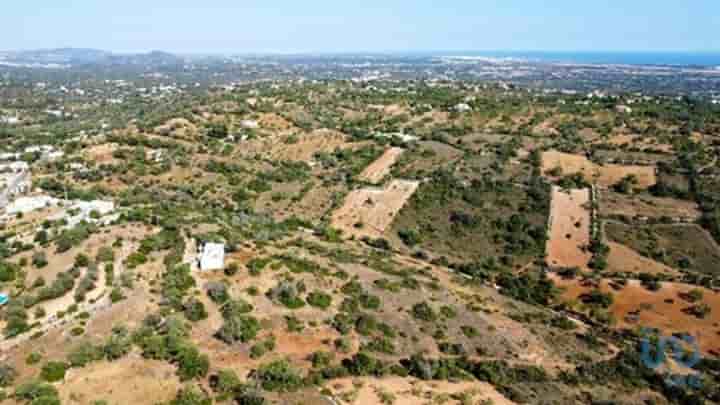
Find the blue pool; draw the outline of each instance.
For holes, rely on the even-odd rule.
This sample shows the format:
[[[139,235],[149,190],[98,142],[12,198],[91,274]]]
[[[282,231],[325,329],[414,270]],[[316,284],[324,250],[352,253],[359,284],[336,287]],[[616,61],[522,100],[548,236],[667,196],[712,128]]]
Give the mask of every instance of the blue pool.
[[[8,296],[4,294],[0,294],[0,305],[2,305],[6,304],[9,300]]]

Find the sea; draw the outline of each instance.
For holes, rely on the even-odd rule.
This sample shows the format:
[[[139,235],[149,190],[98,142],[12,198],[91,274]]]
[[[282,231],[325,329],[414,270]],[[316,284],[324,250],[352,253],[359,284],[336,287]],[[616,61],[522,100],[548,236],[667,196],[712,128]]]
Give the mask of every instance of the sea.
[[[662,66],[694,66],[720,69],[720,51],[716,52],[611,52],[591,51],[569,52],[541,51],[452,51],[444,52],[438,51],[430,53],[435,56],[472,57],[481,57],[505,59],[514,59],[545,62],[564,63],[593,64],[641,65]]]

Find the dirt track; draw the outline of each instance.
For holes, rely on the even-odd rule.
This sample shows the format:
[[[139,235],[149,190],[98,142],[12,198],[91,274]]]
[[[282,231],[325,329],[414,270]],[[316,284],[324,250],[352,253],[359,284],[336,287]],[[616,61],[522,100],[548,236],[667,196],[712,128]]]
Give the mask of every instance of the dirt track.
[[[365,169],[360,175],[360,179],[375,184],[379,183],[386,176],[390,173],[390,170],[400,156],[405,151],[401,148],[394,147],[389,149],[388,149],[376,160],[367,167]]]

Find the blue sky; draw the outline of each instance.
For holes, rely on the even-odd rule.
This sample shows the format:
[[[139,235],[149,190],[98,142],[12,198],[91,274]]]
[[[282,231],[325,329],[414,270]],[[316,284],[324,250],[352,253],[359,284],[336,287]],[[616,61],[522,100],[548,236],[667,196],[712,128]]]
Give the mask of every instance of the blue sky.
[[[156,49],[185,53],[248,52],[337,52],[447,50],[537,50],[570,51],[574,50],[647,51],[673,50],[696,51],[720,51],[720,0],[471,0],[317,0],[313,1],[283,0],[268,1],[242,0],[125,0],[117,1],[95,0],[7,0],[0,14],[0,46],[1,50],[64,47],[89,47],[120,51],[142,51]]]

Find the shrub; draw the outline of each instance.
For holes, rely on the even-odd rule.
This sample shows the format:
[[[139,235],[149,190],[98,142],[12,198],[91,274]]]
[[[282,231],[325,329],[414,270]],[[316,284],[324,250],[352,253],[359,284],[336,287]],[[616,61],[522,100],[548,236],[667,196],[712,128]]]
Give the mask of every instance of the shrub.
[[[229,276],[229,277],[233,276],[237,274],[239,270],[239,265],[235,262],[231,262],[224,270],[225,275]]]
[[[582,295],[580,298],[585,304],[598,306],[602,308],[608,308],[612,305],[613,301],[612,295],[602,292],[598,290],[594,290],[590,292]]]
[[[472,338],[478,336],[478,332],[476,328],[472,326],[466,325],[465,326],[461,326],[461,330],[464,335],[469,338]]]
[[[261,328],[258,320],[251,316],[233,316],[226,319],[223,325],[216,334],[216,337],[227,344],[233,344],[239,341],[244,343],[254,339]]]
[[[19,268],[14,264],[2,261],[0,264],[0,282],[10,282],[16,279]]]
[[[47,266],[48,262],[46,255],[44,251],[38,251],[40,252],[35,252],[32,257],[32,264],[37,268],[42,268],[46,266]]]
[[[5,364],[0,364],[0,387],[8,387],[13,384],[17,376],[17,372],[12,366]]]
[[[203,303],[197,299],[191,298],[185,303],[184,310],[185,315],[188,320],[195,322],[208,318],[208,314]]]
[[[457,317],[457,310],[454,308],[450,306],[445,305],[440,308],[441,313],[445,318],[452,319],[456,317]]]
[[[282,281],[275,287],[268,291],[267,295],[270,300],[281,303],[290,309],[297,309],[302,307],[306,304],[299,295],[304,288],[300,283],[294,284],[286,281]]]
[[[319,291],[314,291],[309,294],[307,298],[307,302],[311,305],[322,309],[326,309],[331,305],[332,301],[332,297],[329,295]]]
[[[215,374],[211,376],[209,380],[210,386],[214,392],[222,394],[232,394],[241,386],[241,382],[239,378],[236,373],[232,370],[220,370]]]
[[[363,308],[371,310],[376,310],[380,308],[381,304],[380,298],[376,296],[365,293],[362,293],[358,298],[360,304]]]
[[[79,253],[75,258],[74,266],[80,268],[86,267],[90,264],[90,260],[88,256],[82,253]]]
[[[176,357],[178,368],[177,373],[181,380],[185,381],[206,376],[209,369],[209,359],[207,355],[203,355],[199,353],[198,349],[193,346],[186,345],[181,348]]]
[[[102,263],[110,263],[114,261],[115,257],[114,252],[112,248],[107,246],[104,246],[99,249],[96,257],[96,261]]]
[[[40,381],[30,381],[19,386],[15,391],[15,397],[19,399],[27,401],[34,405],[41,404],[60,404],[58,397],[58,391],[54,386]]]
[[[403,229],[398,231],[398,235],[403,242],[409,247],[413,247],[421,242],[421,238],[419,233],[412,229]]]
[[[272,336],[262,342],[258,343],[254,345],[250,348],[250,357],[254,359],[260,358],[266,354],[266,353],[275,349],[276,343],[274,336]]]
[[[217,304],[221,304],[227,302],[230,297],[227,288],[226,284],[219,282],[211,282],[207,284],[206,289],[207,294],[210,299]]]
[[[290,392],[298,390],[303,384],[303,380],[298,371],[293,368],[286,360],[280,360],[267,364],[263,365],[251,375],[260,384],[263,389],[273,392]]]
[[[63,380],[66,372],[69,367],[67,363],[61,362],[52,361],[45,364],[42,368],[41,373],[41,377],[46,381],[51,382],[55,382]]]
[[[89,343],[83,343],[72,350],[68,355],[67,359],[71,367],[83,367],[92,362],[100,360],[105,356],[101,347],[95,346]]]
[[[213,401],[200,391],[190,388],[183,388],[177,393],[175,398],[168,403],[168,405],[211,405]]]
[[[415,304],[412,309],[412,315],[417,319],[422,320],[428,322],[433,322],[437,319],[437,315],[434,310],[430,306],[430,305],[425,302],[420,302],[422,303]]]

